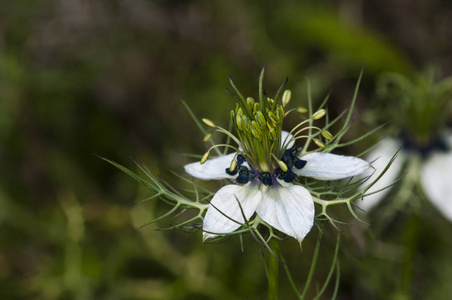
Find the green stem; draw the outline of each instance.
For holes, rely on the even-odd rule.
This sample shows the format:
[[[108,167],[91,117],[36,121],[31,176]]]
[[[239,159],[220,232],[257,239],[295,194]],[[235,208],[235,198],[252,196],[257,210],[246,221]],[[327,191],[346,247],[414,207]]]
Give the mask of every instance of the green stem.
[[[403,264],[401,273],[399,294],[409,298],[412,281],[414,267],[413,262],[416,250],[418,246],[420,226],[419,218],[417,215],[413,215],[410,219],[406,230],[404,239],[405,251],[403,255]]]
[[[273,255],[269,254],[268,259],[268,270],[267,274],[268,286],[268,300],[274,300],[278,299],[278,288],[279,266],[280,263]],[[280,252],[278,241],[274,239],[270,239],[269,245],[274,255],[278,257],[281,255]]]
[[[321,242],[323,234],[323,227],[322,225],[320,229],[319,227],[319,231],[316,246],[313,257],[310,270],[308,277],[306,281],[305,287],[300,298],[301,299],[305,299],[308,290],[314,274],[318,257]]]
[[[287,277],[292,288],[298,299],[302,296],[301,295],[293,279],[287,264],[283,256],[281,255],[280,254],[280,258],[282,262],[284,270],[285,270]]]

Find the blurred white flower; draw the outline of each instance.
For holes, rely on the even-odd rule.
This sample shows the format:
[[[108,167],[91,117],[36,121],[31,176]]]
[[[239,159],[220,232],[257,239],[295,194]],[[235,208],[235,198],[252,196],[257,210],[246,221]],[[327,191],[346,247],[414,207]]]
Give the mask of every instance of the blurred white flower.
[[[374,161],[373,165],[377,171],[374,176],[378,176],[396,152],[400,149],[398,156],[387,172],[367,193],[378,190],[389,185],[402,176],[406,174],[401,183],[402,187],[395,192],[391,203],[398,209],[408,202],[414,200],[421,189],[425,195],[438,210],[452,222],[452,132],[447,131],[447,120],[451,117],[452,81],[452,77],[447,77],[441,80],[436,80],[438,74],[432,68],[427,71],[407,77],[401,74],[391,73],[383,74],[377,82],[377,93],[378,99],[376,116],[383,116],[390,119],[393,126],[389,129],[399,138],[384,138],[366,158],[370,161]],[[359,206],[366,210],[370,210],[383,198],[388,194],[389,188],[380,193],[366,196]]]
[[[437,140],[422,148],[415,148],[399,139],[389,138],[384,138],[370,154],[365,158],[369,161],[374,161],[372,164],[376,171],[373,176],[378,176],[385,167],[396,152],[401,149],[397,157],[386,173],[368,192],[369,193],[382,189],[390,185],[400,177],[405,170],[411,174],[418,181],[427,197],[436,208],[448,219],[452,222],[452,134],[449,134],[445,137]],[[381,192],[367,196],[358,205],[367,212],[374,207],[386,196],[390,189],[386,189]],[[419,161],[419,164],[412,164],[407,170],[404,165],[414,161]]]

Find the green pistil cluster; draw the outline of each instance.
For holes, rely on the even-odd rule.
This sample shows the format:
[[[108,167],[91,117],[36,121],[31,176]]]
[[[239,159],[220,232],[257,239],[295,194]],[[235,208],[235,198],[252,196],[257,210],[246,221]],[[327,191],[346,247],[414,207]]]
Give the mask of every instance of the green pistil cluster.
[[[259,170],[269,172],[276,168],[276,162],[275,157],[280,157],[281,131],[283,121],[285,114],[283,106],[276,103],[273,99],[265,98],[263,108],[260,103],[256,103],[252,98],[248,97],[246,101],[247,108],[245,112],[241,105],[237,104],[234,110],[231,111],[231,120],[237,131],[237,135],[241,142],[242,151],[250,165]]]
[[[278,159],[284,151],[280,148],[281,142],[281,131],[283,120],[285,116],[284,106],[290,101],[291,92],[287,90],[283,93],[282,104],[278,104],[278,100],[284,87],[287,82],[287,78],[283,83],[273,99],[269,98],[263,88],[264,67],[261,72],[259,79],[259,100],[257,103],[251,96],[245,99],[233,82],[231,77],[229,78],[232,87],[235,93],[226,90],[234,99],[237,103],[235,109],[231,111],[231,120],[237,131],[238,138],[242,148],[240,152],[244,155],[252,168],[261,172],[272,172],[278,165],[283,169],[287,169],[283,162]],[[235,165],[231,164],[231,170],[233,170]]]

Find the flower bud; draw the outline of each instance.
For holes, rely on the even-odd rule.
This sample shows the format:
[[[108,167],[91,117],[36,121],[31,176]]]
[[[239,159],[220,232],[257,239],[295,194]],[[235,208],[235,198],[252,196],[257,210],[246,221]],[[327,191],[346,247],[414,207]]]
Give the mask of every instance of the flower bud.
[[[212,133],[209,133],[205,135],[203,139],[204,142],[208,141],[212,137]]]
[[[262,132],[262,131],[259,123],[253,120],[252,122],[251,120],[251,128],[254,128],[259,134],[260,136]]]
[[[233,159],[231,162],[230,166],[230,170],[231,172],[235,170],[237,166],[237,162],[236,159]]]
[[[269,122],[267,121],[266,123],[268,130],[272,130],[273,128]]]
[[[284,107],[290,102],[291,96],[291,90],[285,90],[282,97],[282,106]]]
[[[322,136],[328,140],[332,140],[333,139],[333,135],[328,131],[324,130],[326,131],[322,131]]]
[[[259,132],[253,127],[251,127],[250,130],[253,136],[258,139],[260,140],[261,137]]]
[[[271,128],[269,132],[270,134],[270,138],[271,136],[272,140],[276,140],[276,132],[274,128]]]
[[[249,97],[246,99],[249,110],[252,111],[254,107],[255,102],[253,98]]]
[[[250,120],[247,116],[243,115],[242,116],[242,124],[243,130],[249,130],[250,124]]]
[[[210,154],[210,151],[209,151],[205,153],[202,158],[200,162],[202,164],[204,164],[208,158]]]
[[[324,115],[325,117],[326,111],[325,109],[321,109],[319,110],[312,115],[312,118],[316,120],[317,120],[323,117]]]
[[[260,111],[260,107],[259,103],[255,102],[257,103],[254,103],[253,112],[255,112]]]
[[[300,113],[306,113],[308,110],[307,109],[303,107],[300,107],[296,110]]]
[[[234,125],[236,124],[236,115],[234,111],[235,110],[231,110],[230,116],[231,120]]]
[[[244,127],[242,121],[242,116],[237,114],[236,117],[236,128],[241,131],[245,130],[244,129]]]
[[[278,118],[279,121],[282,121],[284,119],[285,113],[284,108],[282,106],[278,106],[276,109],[276,114]]]
[[[325,148],[326,147],[324,143],[318,139],[314,138],[313,141],[314,139],[315,144],[321,148]]]
[[[261,128],[264,128],[266,125],[266,121],[264,116],[261,111],[257,111],[259,112],[256,112],[255,118],[259,124]]]
[[[207,126],[212,127],[216,127],[216,126],[211,120],[204,118],[202,120]]]
[[[287,166],[284,162],[280,160],[276,160],[278,164],[282,171],[286,172],[288,171],[288,167]]]
[[[276,115],[272,112],[270,112],[272,111],[268,112],[268,116],[274,127],[276,127],[278,123],[278,119]]]

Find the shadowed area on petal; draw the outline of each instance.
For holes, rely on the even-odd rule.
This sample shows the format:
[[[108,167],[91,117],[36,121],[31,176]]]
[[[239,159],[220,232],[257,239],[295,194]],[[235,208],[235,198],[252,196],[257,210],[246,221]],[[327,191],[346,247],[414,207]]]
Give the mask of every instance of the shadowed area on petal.
[[[261,202],[256,211],[261,218],[267,223],[273,227],[286,234],[295,238],[296,238],[300,243],[311,229],[313,225],[315,208],[314,207],[314,203],[310,194],[304,187],[294,185],[286,187],[271,188],[265,193],[263,193]]]
[[[214,237],[223,233],[228,233],[233,231],[240,227],[240,224],[245,222],[243,218],[242,212],[248,220],[254,213],[261,200],[261,193],[257,187],[257,186],[251,184],[246,186],[236,185],[228,185],[220,189],[213,198],[204,219],[203,225],[204,235],[204,240]]]
[[[435,153],[428,159],[422,169],[421,178],[421,182],[425,193],[434,205],[448,220],[452,221],[452,182],[451,178],[452,162],[452,153]]]
[[[362,159],[350,156],[345,156],[326,153],[311,153],[301,157],[301,159],[307,161],[306,165],[301,170],[295,170],[295,173],[300,176],[304,176],[322,180],[336,180],[358,175],[364,172],[370,168],[370,164]]]
[[[450,132],[449,132],[445,134],[445,140],[448,146],[450,151],[452,151],[452,133]]]

